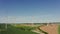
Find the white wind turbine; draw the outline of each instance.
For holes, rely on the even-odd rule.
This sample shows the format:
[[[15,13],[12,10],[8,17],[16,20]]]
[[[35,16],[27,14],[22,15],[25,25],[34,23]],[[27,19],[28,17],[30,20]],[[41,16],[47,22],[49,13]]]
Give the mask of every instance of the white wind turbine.
[[[32,28],[34,24],[33,19],[34,21],[34,16],[32,16]]]

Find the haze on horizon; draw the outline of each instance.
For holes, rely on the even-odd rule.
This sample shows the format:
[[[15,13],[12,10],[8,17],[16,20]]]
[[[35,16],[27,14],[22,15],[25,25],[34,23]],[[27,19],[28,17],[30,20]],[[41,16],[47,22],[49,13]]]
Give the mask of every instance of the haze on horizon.
[[[52,22],[60,22],[60,0],[0,0],[0,23],[39,23]]]

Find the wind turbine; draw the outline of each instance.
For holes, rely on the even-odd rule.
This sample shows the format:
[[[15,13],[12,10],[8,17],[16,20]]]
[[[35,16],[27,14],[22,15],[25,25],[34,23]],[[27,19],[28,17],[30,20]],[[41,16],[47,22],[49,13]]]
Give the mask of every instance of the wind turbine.
[[[7,29],[7,24],[6,22],[5,28]]]
[[[33,19],[34,21],[34,16],[32,16],[32,28],[34,24]]]

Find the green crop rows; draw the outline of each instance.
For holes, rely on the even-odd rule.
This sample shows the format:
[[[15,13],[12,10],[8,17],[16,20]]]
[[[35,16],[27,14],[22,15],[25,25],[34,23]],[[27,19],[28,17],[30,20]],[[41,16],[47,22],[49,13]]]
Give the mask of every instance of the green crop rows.
[[[3,31],[0,31],[0,34],[38,34],[29,30],[31,30],[31,27],[19,27],[19,30],[18,27],[13,27],[15,26],[8,25],[7,30]],[[1,27],[0,26],[0,28],[1,28]]]

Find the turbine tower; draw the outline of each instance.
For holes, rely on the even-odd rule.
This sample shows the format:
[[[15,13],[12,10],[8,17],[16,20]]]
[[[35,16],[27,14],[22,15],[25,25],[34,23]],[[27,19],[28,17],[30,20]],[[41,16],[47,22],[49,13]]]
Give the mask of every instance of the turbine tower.
[[[33,19],[34,21],[34,16],[32,16],[32,28],[34,24]]]

